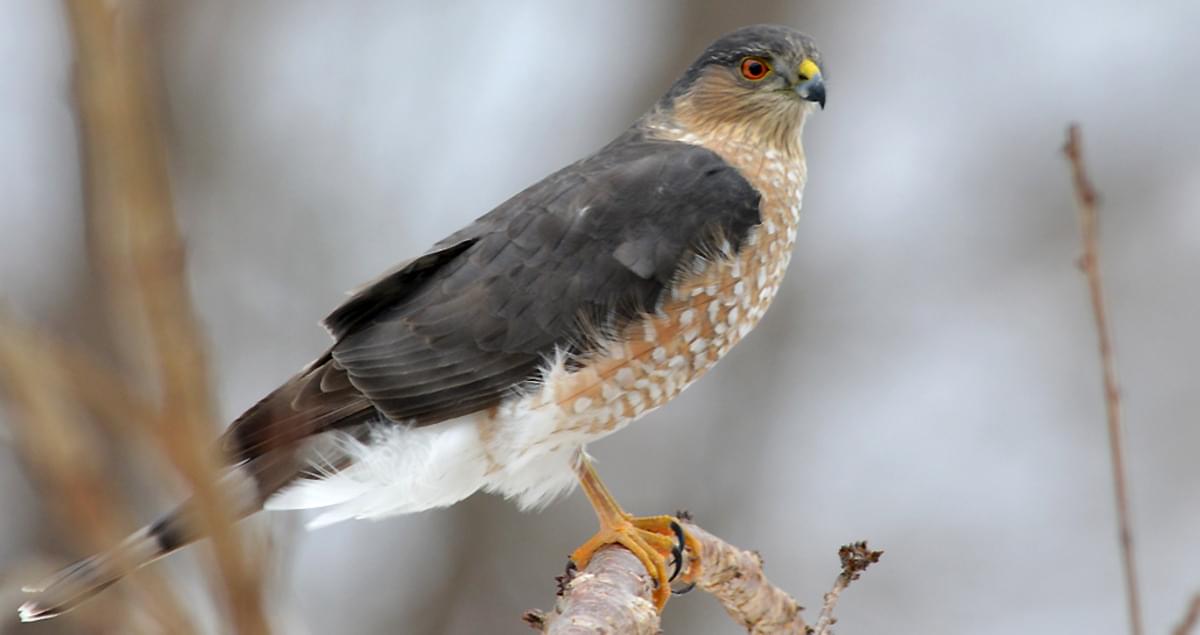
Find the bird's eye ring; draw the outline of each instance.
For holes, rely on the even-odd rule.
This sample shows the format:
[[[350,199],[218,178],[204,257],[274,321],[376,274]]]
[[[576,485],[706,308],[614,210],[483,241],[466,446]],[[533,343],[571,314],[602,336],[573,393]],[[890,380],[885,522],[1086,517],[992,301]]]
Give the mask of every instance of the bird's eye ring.
[[[742,75],[747,79],[753,81],[758,81],[763,79],[769,75],[771,71],[770,65],[765,60],[755,57],[748,57],[742,60],[740,68]]]

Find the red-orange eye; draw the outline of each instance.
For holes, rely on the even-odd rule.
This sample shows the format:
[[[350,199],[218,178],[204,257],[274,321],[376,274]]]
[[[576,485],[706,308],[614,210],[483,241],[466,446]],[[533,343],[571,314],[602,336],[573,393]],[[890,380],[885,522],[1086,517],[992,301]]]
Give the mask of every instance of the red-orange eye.
[[[763,60],[756,58],[745,58],[741,64],[741,73],[745,78],[753,81],[757,81],[766,77],[771,71],[769,65]]]

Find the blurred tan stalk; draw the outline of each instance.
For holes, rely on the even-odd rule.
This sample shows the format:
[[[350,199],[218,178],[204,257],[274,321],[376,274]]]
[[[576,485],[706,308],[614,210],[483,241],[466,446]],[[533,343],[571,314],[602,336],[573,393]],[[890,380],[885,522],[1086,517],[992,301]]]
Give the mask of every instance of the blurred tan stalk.
[[[14,437],[17,447],[45,493],[46,502],[76,548],[89,552],[107,549],[135,528],[127,513],[128,506],[112,488],[113,476],[106,471],[103,454],[96,452],[95,436],[104,432],[91,425],[93,415],[108,422],[136,420],[137,404],[123,402],[127,396],[123,387],[92,361],[64,349],[59,343],[41,333],[0,316],[0,388],[14,408]],[[194,632],[170,591],[151,571],[131,576],[139,608],[168,632],[184,634]],[[129,615],[84,614],[101,622],[127,622]],[[15,613],[15,606],[4,608]]]
[[[44,471],[53,486],[64,489],[71,507],[79,505],[71,522],[112,522],[115,506],[97,491],[104,475],[77,471],[88,465],[85,432],[71,425],[66,397],[92,400],[98,412],[129,418],[126,422],[160,449],[192,489],[202,532],[210,536],[234,631],[249,634],[267,633],[256,566],[248,562],[217,484],[222,459],[216,454],[215,431],[204,347],[188,292],[183,249],[173,212],[165,152],[159,134],[158,96],[139,12],[127,1],[67,0],[65,4],[74,39],[78,104],[93,263],[101,273],[123,363],[136,379],[127,387],[114,380],[90,378],[87,388],[69,381],[72,374],[42,350],[25,348],[16,328],[8,329],[3,352],[7,359],[5,381],[23,408],[28,430],[44,429],[54,434],[27,446],[33,462],[58,467]]]

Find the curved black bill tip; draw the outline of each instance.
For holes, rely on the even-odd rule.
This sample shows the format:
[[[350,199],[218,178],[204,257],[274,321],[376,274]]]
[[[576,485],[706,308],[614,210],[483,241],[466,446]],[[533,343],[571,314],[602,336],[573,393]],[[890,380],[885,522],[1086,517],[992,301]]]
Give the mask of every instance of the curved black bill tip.
[[[819,75],[797,85],[795,89],[798,95],[805,100],[819,104],[822,110],[824,109],[826,100],[826,91],[824,83]]]

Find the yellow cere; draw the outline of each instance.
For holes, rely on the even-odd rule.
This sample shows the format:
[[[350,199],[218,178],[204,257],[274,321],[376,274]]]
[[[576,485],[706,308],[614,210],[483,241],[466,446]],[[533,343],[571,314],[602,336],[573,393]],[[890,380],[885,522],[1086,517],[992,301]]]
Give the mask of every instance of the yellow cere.
[[[820,75],[822,75],[820,69],[816,63],[810,59],[806,58],[801,63],[798,68],[800,75],[806,79],[811,79]]]

